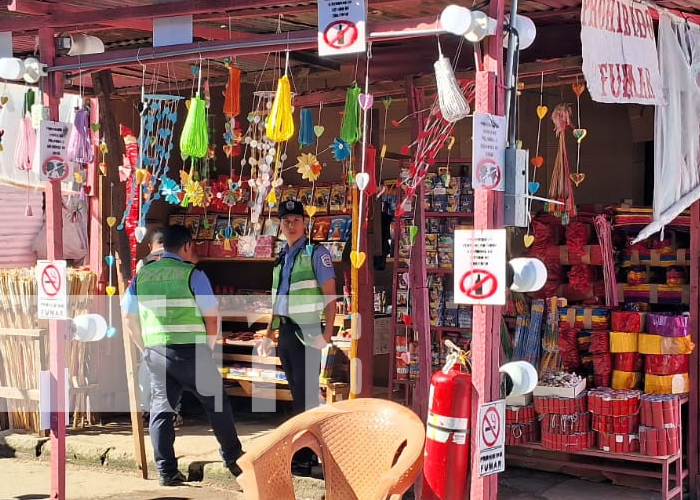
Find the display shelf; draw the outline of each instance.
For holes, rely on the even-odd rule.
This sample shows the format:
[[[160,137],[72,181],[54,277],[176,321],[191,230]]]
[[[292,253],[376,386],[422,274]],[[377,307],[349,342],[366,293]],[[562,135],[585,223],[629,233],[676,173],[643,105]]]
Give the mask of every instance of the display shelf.
[[[469,212],[440,212],[426,211],[423,215],[427,218],[443,217],[454,218],[473,218],[475,213]]]
[[[460,327],[438,326],[433,325],[429,325],[430,331],[436,331],[441,333],[446,332],[471,332],[473,328]],[[403,323],[394,323],[393,325],[395,329],[402,328],[413,330],[415,326],[411,325],[406,325]]]

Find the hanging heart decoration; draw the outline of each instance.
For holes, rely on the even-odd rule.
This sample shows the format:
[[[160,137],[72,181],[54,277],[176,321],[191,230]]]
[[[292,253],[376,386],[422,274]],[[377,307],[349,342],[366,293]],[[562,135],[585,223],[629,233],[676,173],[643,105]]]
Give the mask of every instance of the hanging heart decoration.
[[[108,327],[106,331],[106,337],[108,338],[112,338],[116,335],[117,331],[117,329],[116,328],[112,326],[113,327]]]
[[[100,162],[98,166],[99,168],[100,173],[104,176],[106,176],[108,172],[108,167],[106,163],[102,162]]]
[[[528,190],[530,194],[534,194],[538,191],[540,187],[540,183],[538,182],[529,182],[528,185]]]
[[[325,127],[321,125],[315,125],[313,128],[314,133],[317,138],[321,137],[323,134],[325,130]]]
[[[572,89],[574,93],[575,93],[577,97],[580,97],[585,90],[587,86],[583,83],[581,83],[577,82],[577,83],[572,84]]]
[[[370,94],[365,94],[363,93],[358,96],[358,100],[361,108],[364,110],[369,110],[373,105],[374,99],[372,95]]]
[[[548,107],[544,105],[540,105],[536,107],[536,112],[539,119],[543,119],[546,115],[548,111]]]
[[[381,149],[380,152],[380,158],[384,158],[386,154],[387,150],[387,146],[388,145],[384,144]]]
[[[570,173],[570,178],[574,183],[577,187],[584,181],[586,177],[586,173]]]
[[[573,136],[574,136],[578,143],[581,143],[583,140],[587,135],[587,129],[583,128],[577,128],[572,131]]]
[[[226,144],[222,146],[222,149],[227,158],[230,158],[233,150],[233,146],[229,144]]]
[[[116,221],[116,217],[112,216],[108,217],[107,217],[106,221],[109,227],[111,228],[115,225]]]
[[[318,207],[317,207],[313,205],[306,205],[305,207],[305,211],[308,216],[311,217],[312,217],[317,213]]]
[[[115,261],[115,258],[112,254],[105,256],[105,260],[106,264],[110,267],[114,265]]]
[[[402,319],[403,323],[407,326],[411,326],[413,322],[413,317],[409,315],[405,314],[402,317]]]
[[[394,127],[400,127],[401,123],[397,120],[392,120],[391,123]]]
[[[536,168],[540,168],[543,165],[544,159],[542,156],[536,156],[531,159],[531,161],[532,165]]]
[[[359,269],[363,264],[365,262],[366,256],[365,252],[356,251],[352,250],[350,254],[350,259],[352,264],[355,269]]]
[[[414,225],[410,225],[412,226],[409,226],[409,232],[410,240],[411,244],[413,244],[418,233],[418,227]]]
[[[314,250],[314,245],[312,244],[308,244],[305,246],[305,250],[308,255],[312,255]]]
[[[116,287],[114,286],[107,286],[106,285],[105,290],[108,296],[113,296],[116,292]]]
[[[525,234],[523,239],[525,248],[529,248],[534,242],[534,236],[529,234]]]
[[[370,178],[369,174],[366,172],[361,172],[355,175],[355,182],[359,190],[362,191],[368,186]]]

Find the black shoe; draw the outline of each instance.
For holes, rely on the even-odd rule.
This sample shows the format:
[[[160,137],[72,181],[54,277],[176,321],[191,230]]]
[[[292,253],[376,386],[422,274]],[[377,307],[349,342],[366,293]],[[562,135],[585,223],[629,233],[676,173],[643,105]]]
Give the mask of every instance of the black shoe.
[[[235,477],[239,476],[242,472],[241,468],[237,465],[237,464],[235,460],[230,462],[224,462],[224,467],[228,469],[233,476]]]
[[[183,424],[184,422],[183,417],[179,414],[181,413],[174,413],[173,418],[173,424],[175,429],[176,429],[180,428]]]
[[[180,471],[176,471],[176,472],[169,476],[160,476],[159,481],[159,486],[178,486],[187,481],[187,478]]]
[[[311,462],[293,461],[291,467],[293,475],[301,477],[311,477],[312,473],[312,466]]]

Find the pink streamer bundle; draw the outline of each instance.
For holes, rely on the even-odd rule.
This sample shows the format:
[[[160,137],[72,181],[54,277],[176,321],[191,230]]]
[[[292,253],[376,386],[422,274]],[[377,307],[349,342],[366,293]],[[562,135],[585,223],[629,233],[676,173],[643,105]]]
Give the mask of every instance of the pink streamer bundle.
[[[76,112],[74,123],[67,147],[67,154],[68,160],[83,164],[92,162],[94,157],[94,150],[90,138],[90,119],[89,112],[84,108]]]
[[[25,116],[20,120],[18,136],[14,157],[15,166],[18,170],[29,171],[32,169],[32,161],[36,144],[36,135],[29,116]]]
[[[550,198],[564,203],[564,206],[548,203],[545,204],[545,209],[562,219],[562,224],[566,225],[576,214],[576,209],[570,174],[570,169],[566,146],[566,137],[568,129],[573,127],[571,120],[571,107],[567,104],[560,104],[553,110],[551,118],[554,125],[554,130],[558,140],[558,149],[553,170],[551,182],[548,194]]]
[[[615,265],[613,253],[612,231],[612,227],[610,223],[604,215],[597,215],[594,220],[595,227],[601,250],[603,262],[603,270],[605,286],[606,305],[615,307],[618,303],[618,294],[615,270]]]

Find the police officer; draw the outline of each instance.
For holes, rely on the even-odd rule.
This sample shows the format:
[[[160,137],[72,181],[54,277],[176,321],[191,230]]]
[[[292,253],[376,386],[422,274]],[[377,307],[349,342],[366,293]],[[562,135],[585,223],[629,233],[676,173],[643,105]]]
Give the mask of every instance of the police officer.
[[[272,284],[273,316],[267,332],[279,326],[279,334],[277,352],[292,394],[294,414],[300,413],[319,404],[319,384],[321,349],[330,343],[334,328],[336,284],[332,259],[326,248],[319,244],[310,245],[306,235],[306,223],[303,203],[296,201],[281,202],[279,210],[281,222],[281,231],[287,242],[274,266]],[[310,450],[304,449],[295,455],[292,466],[293,472],[298,475],[310,475],[313,456]],[[321,312],[324,316],[325,326],[321,331]]]
[[[187,480],[178,469],[174,449],[173,408],[180,399],[183,389],[190,391],[199,399],[207,413],[213,431],[220,445],[220,452],[225,465],[234,476],[241,473],[235,462],[243,452],[236,432],[231,408],[223,392],[222,379],[211,356],[218,334],[218,304],[206,275],[192,264],[194,250],[191,231],[180,224],[166,228],[163,240],[165,250],[160,260],[143,267],[129,286],[122,305],[125,315],[126,331],[141,351],[150,373],[152,390],[149,429],[161,486],[175,486]]]

